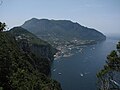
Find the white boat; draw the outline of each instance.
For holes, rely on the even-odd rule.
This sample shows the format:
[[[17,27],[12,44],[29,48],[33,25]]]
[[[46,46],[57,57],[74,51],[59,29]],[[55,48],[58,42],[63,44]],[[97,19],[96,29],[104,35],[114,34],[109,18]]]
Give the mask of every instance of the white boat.
[[[63,73],[58,73],[60,75]]]
[[[56,71],[56,69],[53,69],[53,71]]]
[[[80,76],[83,77],[84,76],[81,72]]]

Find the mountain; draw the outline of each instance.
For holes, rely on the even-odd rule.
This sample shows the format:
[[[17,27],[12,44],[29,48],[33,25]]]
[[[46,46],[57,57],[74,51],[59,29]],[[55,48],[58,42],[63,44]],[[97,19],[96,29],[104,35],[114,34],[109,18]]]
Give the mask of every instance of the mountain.
[[[53,39],[65,40],[70,41],[74,39],[81,40],[92,40],[99,41],[104,40],[106,39],[105,35],[104,35],[100,32],[94,29],[85,27],[81,25],[78,23],[67,20],[56,20],[40,19],[33,18],[25,22],[22,26],[24,28],[28,30],[38,36],[46,40],[47,40],[46,38],[50,39],[49,42],[52,38]]]
[[[56,81],[49,78],[46,73],[47,69],[45,68],[50,66],[48,58],[44,57],[39,58],[33,53],[28,49],[30,49],[29,46],[31,44],[27,43],[27,40],[23,39],[20,40],[23,42],[23,43],[16,41],[13,35],[9,32],[0,32],[0,90],[61,90],[60,84]],[[20,44],[24,47],[21,48],[19,44]],[[26,30],[25,32],[27,32]],[[28,48],[25,48],[26,47]]]
[[[70,56],[74,54],[73,50],[77,50],[78,53],[80,51],[80,47],[78,46],[84,45],[88,45],[95,44],[100,41],[102,41],[106,39],[106,36],[100,32],[94,29],[88,28],[83,26],[76,22],[73,22],[69,20],[55,20],[41,19],[33,18],[27,21],[25,21],[25,23],[20,27],[22,27],[26,29],[34,34],[43,40],[47,41],[49,43],[55,48],[60,51],[56,53],[55,57],[57,58],[59,57]]]
[[[21,43],[25,43],[20,41],[23,40],[21,41],[25,40],[23,41],[27,40],[29,44],[30,48],[31,51],[37,55],[35,56],[41,57],[39,56],[44,57],[45,57],[51,60],[52,62],[54,54],[56,53],[56,49],[51,46],[50,44],[45,41],[42,40],[27,30],[21,27],[15,27],[11,29],[10,30],[9,32],[14,36],[15,36],[16,39],[19,43],[20,47],[22,47]],[[26,47],[25,50],[27,47],[26,45]]]

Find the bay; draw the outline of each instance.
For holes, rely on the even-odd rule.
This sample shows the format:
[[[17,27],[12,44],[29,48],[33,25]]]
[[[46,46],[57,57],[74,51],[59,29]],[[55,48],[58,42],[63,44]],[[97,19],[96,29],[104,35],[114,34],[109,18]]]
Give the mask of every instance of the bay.
[[[113,50],[116,48],[116,43],[117,45],[118,40],[107,39],[107,40],[100,43],[94,45],[90,45],[83,47],[82,48],[82,52],[76,53],[73,56],[61,58],[56,60],[54,60],[51,70],[51,74],[52,78],[60,82],[61,84],[62,90],[97,90],[97,80],[96,73],[103,68],[103,64],[104,65],[106,60],[106,56]]]

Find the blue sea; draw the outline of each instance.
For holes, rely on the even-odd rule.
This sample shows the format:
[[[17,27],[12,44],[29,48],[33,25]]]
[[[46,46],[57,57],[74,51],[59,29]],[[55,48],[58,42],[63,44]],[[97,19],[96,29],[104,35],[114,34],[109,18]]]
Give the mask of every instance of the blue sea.
[[[118,40],[107,39],[106,41],[101,42],[94,45],[90,45],[83,47],[82,48],[82,52],[75,53],[75,54],[69,57],[63,57],[56,60],[54,60],[51,71],[52,73],[52,78],[60,82],[61,84],[62,90],[97,90],[97,80],[96,73],[103,68],[103,64],[104,65],[106,60],[106,56],[113,50],[116,49],[116,45],[118,41]]]

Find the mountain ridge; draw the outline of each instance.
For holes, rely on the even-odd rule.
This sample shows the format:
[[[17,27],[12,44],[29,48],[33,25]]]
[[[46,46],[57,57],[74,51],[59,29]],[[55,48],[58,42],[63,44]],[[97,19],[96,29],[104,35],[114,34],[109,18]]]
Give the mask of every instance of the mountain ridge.
[[[106,36],[102,33],[101,32],[96,30],[92,28],[90,28],[83,26],[76,22],[73,22],[69,20],[56,20],[42,19],[32,18],[32,19],[25,21],[25,22],[22,26],[23,28],[28,29],[28,30],[36,35],[40,36],[43,35],[47,35],[47,36],[51,35],[52,37],[54,36],[60,38],[59,36],[63,37],[63,39],[69,40],[73,38],[76,38],[84,40],[97,40],[95,41],[105,40],[106,38]]]
[[[83,26],[76,22],[73,22],[69,20],[56,20],[42,19],[32,18],[32,19],[25,21],[25,22],[21,27],[25,28],[26,29],[37,36],[43,40],[47,41],[49,43],[55,48],[59,50],[58,54],[57,52],[55,56],[56,57],[70,56],[74,54],[72,51],[72,50],[77,49],[78,51],[76,52],[79,52],[79,46],[84,45],[91,45],[95,44],[104,40],[106,40],[106,36],[100,32],[94,29],[93,29],[86,27]],[[70,47],[70,51],[69,49]]]

